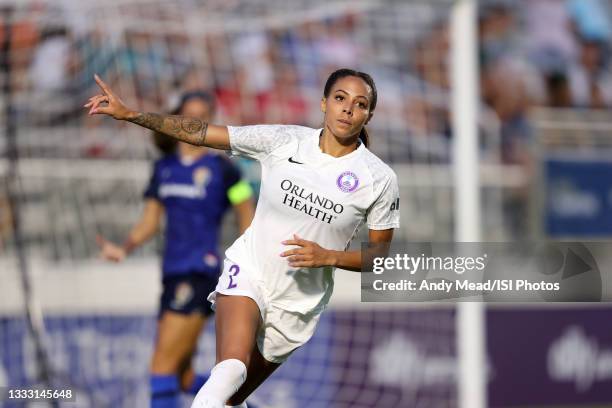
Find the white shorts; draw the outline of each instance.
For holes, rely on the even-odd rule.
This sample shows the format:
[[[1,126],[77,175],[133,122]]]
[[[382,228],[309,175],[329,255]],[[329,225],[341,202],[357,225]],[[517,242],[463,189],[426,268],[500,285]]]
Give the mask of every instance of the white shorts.
[[[245,296],[253,299],[258,306],[262,317],[262,323],[258,331],[256,340],[259,351],[266,360],[276,363],[282,363],[298,348],[307,342],[313,335],[320,317],[320,313],[304,314],[288,311],[270,304],[267,300],[263,286],[260,281],[253,279],[248,268],[244,268],[225,258],[224,267],[215,290],[209,294],[208,299],[214,306],[217,293],[234,296]]]

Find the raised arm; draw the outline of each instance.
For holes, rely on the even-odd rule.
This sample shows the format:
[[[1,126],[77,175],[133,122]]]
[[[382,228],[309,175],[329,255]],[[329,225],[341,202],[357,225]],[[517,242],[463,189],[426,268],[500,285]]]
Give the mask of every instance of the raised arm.
[[[95,80],[103,93],[91,97],[85,107],[90,109],[89,114],[102,114],[110,116],[117,120],[123,120],[131,122],[190,144],[224,150],[229,150],[230,146],[227,127],[211,125],[199,119],[182,116],[140,112],[129,109],[124,103],[110,88],[102,79],[95,75]]]

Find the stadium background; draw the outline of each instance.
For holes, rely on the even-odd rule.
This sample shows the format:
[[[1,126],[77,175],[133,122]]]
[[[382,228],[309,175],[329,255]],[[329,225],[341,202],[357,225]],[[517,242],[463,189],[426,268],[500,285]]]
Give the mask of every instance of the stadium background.
[[[319,102],[325,77],[336,67],[351,66],[372,74],[379,88],[379,105],[370,127],[373,150],[398,172],[401,191],[402,227],[395,236],[397,241],[452,241],[454,232],[449,20],[454,1],[437,0],[375,1],[186,0],[36,1],[1,1],[2,87],[0,118],[0,385],[22,386],[51,383],[75,388],[79,407],[130,407],[147,405],[147,367],[152,346],[157,297],[159,241],[146,246],[123,265],[108,265],[96,259],[95,234],[121,240],[141,210],[141,196],[155,152],[145,130],[104,118],[86,116],[80,106],[95,90],[92,74],[99,73],[130,105],[149,111],[168,109],[181,91],[201,87],[213,89],[219,99],[218,124],[289,123],[320,126]],[[612,234],[612,141],[611,0],[484,0],[479,2],[478,20],[480,105],[478,111],[482,240],[609,239]],[[315,337],[255,393],[254,402],[270,407],[458,407],[457,384],[456,308],[446,304],[376,305],[359,303],[359,276],[339,271],[331,309],[324,316]],[[487,383],[487,407],[612,406],[612,308],[606,305],[557,304],[553,305],[487,305],[485,314],[487,370]],[[201,343],[197,365],[205,370],[213,363],[214,338],[211,327]],[[255,187],[258,182],[258,166],[245,161],[239,163]],[[232,221],[227,219],[225,237],[233,233]]]

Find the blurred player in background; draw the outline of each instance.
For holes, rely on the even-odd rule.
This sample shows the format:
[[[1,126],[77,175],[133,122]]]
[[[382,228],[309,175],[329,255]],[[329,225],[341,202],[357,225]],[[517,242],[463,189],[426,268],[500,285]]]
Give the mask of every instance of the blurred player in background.
[[[99,77],[95,78],[104,93],[92,97],[86,105],[92,114],[108,114],[116,119],[129,121],[195,145],[227,150],[259,160],[262,167],[262,187],[253,224],[227,251],[224,270],[209,298],[216,306],[217,364],[196,396],[192,408],[222,408],[226,402],[232,406],[245,407],[244,400],[296,350],[310,339],[332,294],[334,267],[361,271],[361,250],[347,251],[361,224],[367,222],[370,243],[387,243],[391,241],[394,229],[399,227],[399,192],[396,175],[388,166],[367,149],[369,142],[365,126],[372,117],[377,101],[376,87],[370,75],[343,68],[332,73],[325,84],[321,106],[324,116],[324,129],[313,129],[301,126],[267,125],[236,127],[214,126],[195,117],[163,115],[131,111]]]
[[[215,289],[221,269],[218,247],[221,222],[224,214],[230,206],[234,207],[241,234],[250,225],[254,212],[251,187],[241,177],[239,170],[222,154],[210,151],[206,148],[178,142],[163,135],[155,134],[155,143],[165,155],[155,163],[150,182],[145,192],[145,205],[142,217],[132,229],[124,245],[117,245],[98,236],[102,257],[119,263],[133,250],[156,235],[165,214],[165,246],[163,260],[163,286],[155,346],[150,368],[151,408],[179,408],[179,390],[196,394],[208,376],[195,374],[190,361],[197,349],[198,337],[212,312],[211,305],[206,298]],[[214,98],[208,92],[194,91],[183,95],[174,114],[189,116],[207,122],[214,116],[215,104]]]

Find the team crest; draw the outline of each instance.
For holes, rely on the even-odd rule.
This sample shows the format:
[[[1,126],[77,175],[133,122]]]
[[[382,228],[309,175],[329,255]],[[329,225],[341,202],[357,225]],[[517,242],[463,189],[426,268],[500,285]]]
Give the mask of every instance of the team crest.
[[[202,188],[206,186],[210,180],[211,173],[209,169],[206,167],[197,167],[193,172],[193,179],[194,185],[200,188]]]
[[[346,172],[341,173],[337,179],[337,185],[340,190],[344,192],[348,193],[352,192],[356,190],[359,184],[359,180],[357,176],[353,172],[349,171],[344,171]]]
[[[182,282],[177,285],[174,294],[174,298],[171,303],[171,307],[175,309],[180,309],[186,305],[193,297],[194,294],[192,286],[186,282]]]

